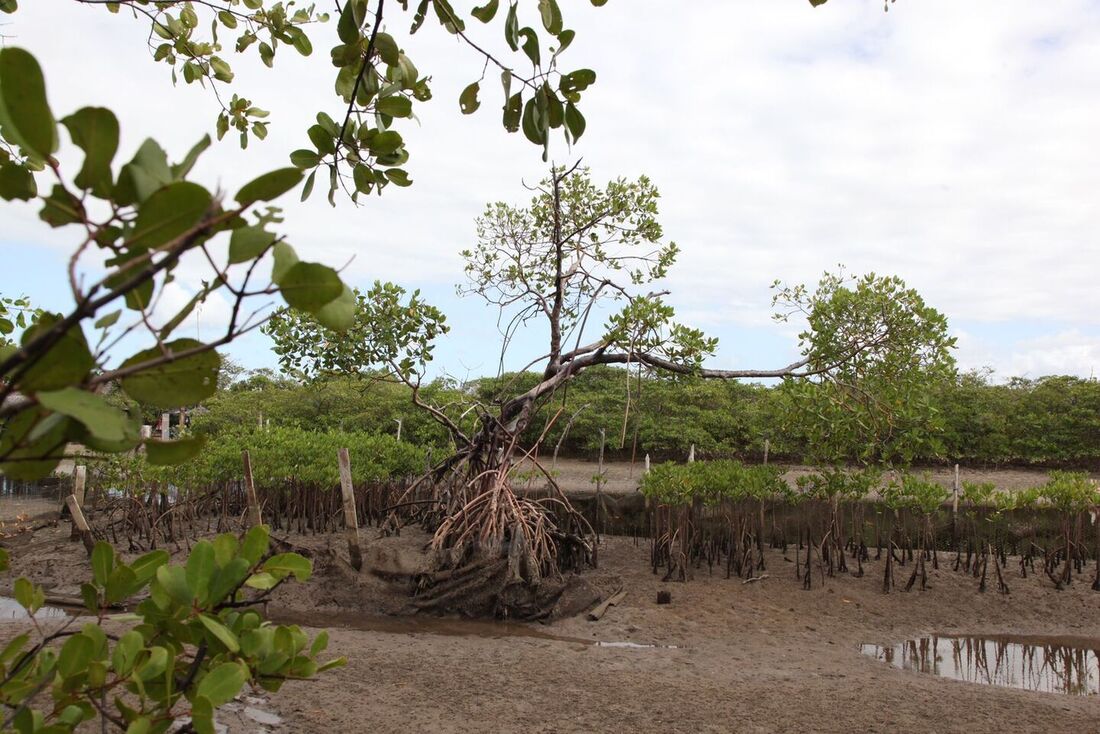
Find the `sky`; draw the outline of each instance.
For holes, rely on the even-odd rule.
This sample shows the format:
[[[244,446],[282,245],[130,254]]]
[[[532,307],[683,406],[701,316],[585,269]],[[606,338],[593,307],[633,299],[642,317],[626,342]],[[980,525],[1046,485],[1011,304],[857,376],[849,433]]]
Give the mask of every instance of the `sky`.
[[[881,0],[835,0],[815,9],[804,0],[697,0],[673,5],[653,0],[613,0],[602,8],[565,0],[565,20],[578,34],[563,58],[566,68],[593,67],[599,76],[582,100],[588,131],[572,150],[558,142],[552,158],[567,165],[581,158],[596,181],[647,174],[661,191],[661,223],[683,252],[665,284],[679,319],[720,338],[714,368],[781,367],[797,355],[797,324],[777,325],[770,317],[771,282],[812,283],[827,269],[898,275],[949,318],[961,369],[991,368],[999,378],[1059,373],[1091,377],[1100,366],[1100,208],[1094,201],[1100,186],[1100,2],[1089,0],[975,2],[899,0],[884,14]],[[459,251],[475,242],[474,220],[489,201],[526,202],[525,182],[536,182],[547,172],[538,148],[500,127],[501,91],[489,75],[478,114],[463,117],[456,102],[462,87],[481,76],[482,62],[436,25],[405,40],[409,19],[394,8],[388,25],[422,72],[433,76],[433,100],[416,108],[419,124],[403,125],[414,186],[332,209],[319,194],[304,205],[288,194],[282,230],[301,256],[341,268],[346,282],[364,288],[379,278],[417,289],[446,313],[453,331],[438,344],[435,370],[460,378],[496,373],[500,357],[496,311],[454,292],[463,275]],[[119,162],[128,159],[143,137],[154,136],[176,160],[213,127],[218,107],[208,90],[170,82],[168,67],[153,62],[144,41],[149,25],[67,0],[32,0],[0,27],[5,43],[31,49],[45,69],[50,101],[58,117],[87,104],[111,107],[123,126]],[[232,90],[270,111],[270,135],[242,152],[231,135],[204,154],[191,179],[230,192],[264,171],[286,165],[288,151],[308,145],[305,132],[319,109],[340,116],[327,50],[332,24],[313,31],[315,53],[304,59],[286,48],[269,71],[254,57],[228,56],[237,74]],[[52,310],[72,306],[63,275],[75,234],[43,226],[31,206],[5,204],[0,239],[0,294],[24,294]],[[248,367],[275,366],[267,338],[255,333],[228,348],[231,357]],[[213,299],[181,329],[182,335],[212,338],[228,312],[227,302]],[[186,303],[203,272],[185,265],[164,300],[166,305]],[[506,364],[516,368],[542,352],[540,331],[519,339]],[[501,30],[471,21],[471,31],[492,46]],[[61,162],[80,163],[68,149]]]

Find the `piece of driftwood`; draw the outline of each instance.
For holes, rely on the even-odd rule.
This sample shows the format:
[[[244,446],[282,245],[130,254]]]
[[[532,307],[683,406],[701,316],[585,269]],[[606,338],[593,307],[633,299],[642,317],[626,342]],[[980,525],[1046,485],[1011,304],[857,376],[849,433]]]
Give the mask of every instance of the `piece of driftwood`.
[[[627,593],[624,589],[618,592],[601,603],[588,613],[587,617],[589,621],[598,621],[603,617],[609,608],[621,602],[625,597]]]

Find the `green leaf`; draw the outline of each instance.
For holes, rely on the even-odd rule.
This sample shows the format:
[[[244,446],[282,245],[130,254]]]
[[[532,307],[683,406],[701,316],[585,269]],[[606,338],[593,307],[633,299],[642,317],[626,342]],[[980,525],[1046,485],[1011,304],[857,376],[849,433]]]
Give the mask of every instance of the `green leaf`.
[[[518,50],[518,28],[517,3],[513,2],[510,6],[508,14],[505,21],[504,30],[505,39],[508,45],[513,52]]]
[[[129,566],[134,575],[136,583],[143,585],[154,577],[158,568],[166,564],[169,559],[169,555],[167,551],[160,549],[146,553],[134,560]]]
[[[216,563],[219,568],[226,566],[229,562],[235,558],[238,553],[238,539],[231,533],[225,533],[216,536],[213,542]]]
[[[292,307],[310,313],[315,313],[327,304],[341,296],[345,287],[335,270],[327,266],[315,263],[300,262],[293,265],[279,280],[280,291],[287,303]]]
[[[100,541],[95,544],[91,557],[91,562],[94,582],[100,587],[104,587],[111,572],[114,568],[115,558],[115,554],[113,546],[109,543],[105,541]]]
[[[121,379],[122,389],[134,399],[151,406],[168,408],[195,405],[214,394],[222,360],[215,350],[208,350],[182,358],[178,358],[149,367]],[[147,363],[162,358],[166,352],[159,347],[154,347],[134,355],[121,364],[122,369]],[[205,346],[199,341],[184,338],[164,344],[164,349],[170,355]]]
[[[187,583],[186,573],[184,567],[163,565],[157,568],[155,575],[158,585],[175,601],[180,604],[190,605],[194,595]]]
[[[196,734],[216,734],[214,722],[214,708],[210,701],[201,696],[195,696],[191,703],[191,720],[195,730]]]
[[[341,295],[318,310],[313,315],[319,323],[329,329],[339,332],[345,332],[355,324],[356,304],[355,294],[351,289],[344,285]]]
[[[584,117],[571,101],[566,104],[564,119],[566,127],[575,143],[583,134],[586,127],[586,122]]]
[[[23,649],[30,640],[30,636],[25,632],[13,638],[0,653],[0,666],[5,666],[22,653]]]
[[[499,4],[499,0],[490,0],[485,6],[475,7],[471,12],[472,15],[483,23],[490,23],[497,12]]]
[[[6,201],[17,200],[28,201],[34,198],[38,192],[37,184],[33,175],[30,170],[16,163],[0,164],[0,197]]]
[[[395,65],[399,64],[400,52],[396,42],[389,33],[381,32],[376,35],[374,46],[382,60],[389,65]]]
[[[126,734],[147,734],[151,731],[152,723],[148,717],[144,716],[139,716],[131,721],[128,725],[126,730]]]
[[[133,630],[129,630],[121,636],[115,645],[112,655],[112,669],[118,674],[124,676],[131,671],[139,653],[144,648],[144,641],[141,634]]]
[[[209,604],[214,605],[219,604],[237,589],[240,584],[248,577],[251,565],[248,561],[240,557],[235,557],[218,570],[210,585]]]
[[[250,576],[245,582],[246,586],[260,590],[269,590],[275,587],[278,581],[272,574],[266,572],[262,572]]]
[[[408,187],[413,183],[408,177],[407,172],[402,169],[393,168],[395,169],[387,169],[385,172],[386,177],[390,182],[399,187]]]
[[[261,558],[265,555],[269,547],[270,541],[270,533],[266,525],[255,525],[245,535],[239,552],[240,556],[253,565],[259,562]]]
[[[562,29],[562,17],[561,12],[556,0],[539,0],[539,8],[542,21],[545,29],[553,35],[557,36]]]
[[[56,123],[48,104],[42,70],[34,56],[24,49],[13,47],[0,48],[0,123],[3,127],[5,137],[31,154],[43,159],[53,154],[58,146]]]
[[[397,151],[402,145],[403,141],[401,136],[398,132],[390,130],[379,133],[370,140],[369,145],[371,152],[377,155],[385,155]]]
[[[327,630],[319,633],[312,643],[310,650],[310,655],[314,657],[327,649],[329,641],[329,634]]]
[[[190,149],[188,153],[181,162],[170,167],[170,172],[175,179],[183,179],[192,169],[201,154],[211,146],[211,139],[209,135],[204,135],[200,141]]]
[[[290,155],[290,161],[296,167],[302,169],[307,169],[316,167],[320,161],[320,157],[315,151],[306,149],[299,149],[294,151]]]
[[[377,112],[397,118],[404,118],[411,116],[412,106],[410,98],[399,95],[393,95],[379,100],[376,106]]]
[[[86,107],[61,120],[68,130],[74,143],[85,152],[85,159],[79,172],[74,179],[74,183],[82,189],[89,190],[97,197],[106,199],[110,196],[113,183],[111,164],[119,145],[119,124],[114,114],[108,108]]]
[[[13,594],[18,604],[26,610],[29,614],[33,615],[38,609],[34,607],[35,599],[35,587],[28,579],[21,577],[14,582],[13,589]]]
[[[104,441],[122,441],[126,439],[129,418],[124,412],[108,404],[104,396],[74,387],[68,387],[57,391],[44,392],[40,391],[37,395],[40,404],[47,409],[72,417],[84,425],[91,434]]]
[[[168,666],[169,660],[169,655],[167,649],[161,646],[154,646],[149,649],[149,655],[142,664],[137,667],[135,674],[140,681],[147,682],[159,677],[164,673]]]
[[[192,549],[185,567],[188,586],[195,592],[200,604],[205,601],[205,596],[208,592],[209,584],[216,569],[214,546],[208,541],[199,541]]]
[[[94,325],[97,329],[107,328],[114,325],[118,320],[122,312],[121,308],[102,317],[95,322]]]
[[[39,218],[51,226],[55,228],[83,221],[83,208],[79,200],[61,184],[54,184],[49,197],[43,197],[43,206],[39,213]]]
[[[56,390],[80,383],[96,364],[79,325],[74,325],[36,362],[27,371],[17,385],[22,391],[31,392],[43,390]],[[21,344],[26,346],[60,322],[61,317],[50,314],[44,314],[22,335]]]
[[[263,570],[279,576],[293,575],[300,582],[308,581],[312,570],[312,565],[310,561],[297,553],[284,553],[273,556],[264,563]]]
[[[240,649],[240,645],[236,636],[226,627],[220,622],[207,614],[200,614],[198,618],[205,628],[227,648],[230,652],[237,653]]]
[[[229,253],[229,263],[234,264],[253,260],[266,250],[275,241],[275,235],[264,230],[262,225],[257,224],[253,226],[241,227],[233,230],[230,238]]]
[[[227,662],[219,665],[208,672],[200,681],[197,688],[197,695],[208,700],[212,706],[217,707],[227,703],[237,696],[248,677],[245,669],[241,664]]]
[[[155,192],[141,204],[130,241],[131,248],[142,250],[152,249],[168,244],[196,226],[212,207],[212,197],[206,189],[195,183],[180,181],[168,185]]]
[[[480,86],[479,82],[474,82],[465,87],[459,98],[460,109],[463,114],[471,114],[479,108],[480,104],[478,97]]]
[[[569,95],[584,90],[596,82],[596,73],[590,69],[580,69],[563,75],[559,83],[559,89],[565,95]]]
[[[58,654],[57,663],[57,670],[63,679],[85,671],[93,656],[95,649],[95,645],[92,639],[82,634],[78,634],[71,637],[63,644]]]
[[[539,66],[541,60],[539,42],[537,34],[531,27],[525,27],[518,32],[518,36],[523,37],[522,47],[524,52],[534,66]]]
[[[167,161],[167,155],[157,142],[151,139],[146,139],[139,148],[132,160],[123,167],[119,174],[115,189],[115,203],[124,206],[144,201],[155,192],[175,179]]]
[[[353,8],[355,4],[355,0],[349,0],[344,6],[337,24],[337,30],[339,39],[345,44],[352,44],[358,41],[360,36],[359,31],[359,25],[356,20]]]
[[[134,572],[128,566],[119,566],[110,575],[105,586],[105,599],[108,604],[116,604],[126,599],[134,593],[138,588]]]
[[[243,186],[237,194],[236,199],[243,207],[258,201],[270,201],[280,196],[296,186],[302,180],[303,174],[298,168],[282,168],[264,174]]]
[[[299,260],[293,248],[285,242],[277,242],[273,249],[273,263],[271,280],[278,285],[286,274]]]
[[[308,128],[307,134],[321,156],[331,155],[335,153],[337,147],[335,137],[335,133],[331,133],[318,123]]]
[[[508,132],[515,132],[519,130],[522,113],[523,109],[522,94],[518,92],[510,97],[509,97],[504,107],[503,120],[503,124]]]
[[[172,466],[185,463],[199,454],[206,440],[205,435],[171,441],[160,441],[148,440],[144,443],[149,464],[156,466]]]

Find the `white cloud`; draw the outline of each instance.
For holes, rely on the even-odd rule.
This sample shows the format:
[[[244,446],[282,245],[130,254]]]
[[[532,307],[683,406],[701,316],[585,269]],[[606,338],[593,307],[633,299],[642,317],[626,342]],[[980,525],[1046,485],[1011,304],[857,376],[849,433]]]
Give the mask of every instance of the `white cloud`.
[[[801,0],[778,3],[681,2],[673,12],[655,0],[632,0],[597,9],[571,3],[567,20],[579,31],[566,63],[598,69],[599,82],[584,98],[589,130],[576,151],[554,150],[559,161],[583,155],[597,178],[648,173],[662,190],[663,228],[684,252],[669,282],[680,310],[725,338],[751,363],[778,361],[786,354],[750,352],[736,337],[743,330],[771,330],[768,286],[773,279],[814,282],[821,271],[842,262],[852,270],[899,274],[974,338],[960,340],[960,362],[995,361],[998,372],[1090,370],[1100,332],[1100,289],[1094,287],[1098,265],[1100,154],[1094,130],[1100,107],[1100,6],[1088,0],[1006,0],[995,7],[952,0],[900,0],[884,15],[879,1],[831,3],[815,10]],[[422,125],[408,130],[415,187],[333,211],[320,199],[290,207],[284,231],[303,255],[339,265],[354,257],[346,273],[360,284],[378,278],[439,287],[460,277],[456,253],[473,237],[472,221],[487,200],[527,198],[519,179],[536,180],[542,169],[535,148],[499,128],[499,90],[486,82],[481,113],[468,118],[457,114],[457,91],[482,72],[478,62],[437,28],[426,28],[407,44],[419,66],[434,77],[435,100],[417,109]],[[168,90],[167,69],[149,60],[138,23],[89,7],[56,7],[26,2],[5,32],[38,54],[46,67],[52,99],[62,113],[83,104],[105,104],[120,113],[126,154],[150,131],[179,157],[211,125],[215,111],[210,94],[191,86]],[[306,143],[304,132],[316,110],[337,111],[325,43],[318,38],[312,59],[282,53],[274,73],[243,59],[235,60],[237,90],[272,111],[271,136],[244,153],[227,141],[206,154],[195,175],[230,192],[256,173],[284,164],[286,152]],[[45,231],[26,208],[5,219],[5,235],[64,249],[71,244],[64,232]],[[1045,359],[1046,346],[1023,346],[1012,324],[1024,321],[1049,333],[1057,358]],[[463,324],[455,323],[454,340],[463,342]],[[405,17],[390,22],[403,32]]]
[[[1033,378],[1050,374],[1071,374],[1089,377],[1095,377],[1100,369],[1100,337],[1088,336],[1075,329],[1051,335],[1020,342],[1016,344],[1008,360],[1009,374]]]

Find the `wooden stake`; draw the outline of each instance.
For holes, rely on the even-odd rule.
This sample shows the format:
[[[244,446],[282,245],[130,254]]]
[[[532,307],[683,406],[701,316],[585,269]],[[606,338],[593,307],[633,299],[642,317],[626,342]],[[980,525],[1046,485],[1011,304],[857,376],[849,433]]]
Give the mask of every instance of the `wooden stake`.
[[[770,445],[770,439],[766,438],[764,442],[763,460],[763,464],[767,466],[768,462]]]
[[[255,489],[253,478],[253,474],[248,450],[242,450],[242,459],[244,471],[244,479],[246,495],[248,506],[249,526],[256,526],[262,524],[262,518],[257,495]]]
[[[77,465],[74,470],[73,481],[73,490],[72,494],[76,497],[78,505],[84,507],[86,480],[86,466],[82,465]]]
[[[340,448],[338,452],[339,469],[348,546],[351,565],[358,572],[362,567],[362,555],[359,540],[357,516],[349,453],[347,448]]]
[[[401,440],[402,427],[403,423],[402,419],[393,419],[397,424],[396,439],[399,443]]]
[[[595,529],[597,542],[600,541],[602,497],[602,487],[604,467],[605,430],[601,428],[600,433],[601,438],[596,486],[596,502],[595,515],[596,525]]]
[[[693,442],[690,447],[689,454],[687,459],[688,463],[694,463],[695,459],[695,445]]]
[[[70,495],[65,499],[72,518],[74,529],[81,539],[88,555],[91,556],[95,543],[91,533],[90,528],[80,506],[77,501],[75,495]]]
[[[170,435],[170,415],[167,411],[161,414],[160,425],[159,429],[161,438],[164,440],[168,440]]]
[[[954,471],[953,496],[953,515],[957,515],[961,488],[960,479],[959,464],[955,464]]]
[[[649,474],[650,468],[650,457],[648,453],[645,456],[645,473]]]
[[[77,505],[82,508],[84,504],[85,495],[86,473],[86,467],[82,465],[74,467],[73,482],[73,490],[70,496],[74,497]],[[77,540],[80,536],[80,532],[74,519],[70,540]]]

